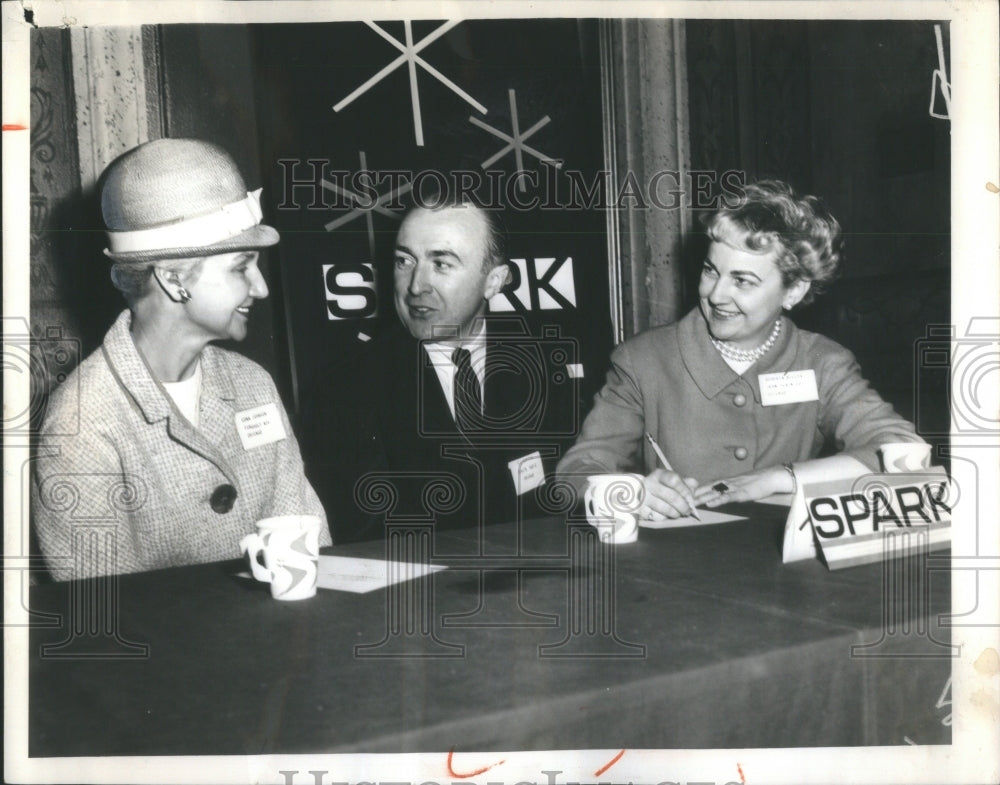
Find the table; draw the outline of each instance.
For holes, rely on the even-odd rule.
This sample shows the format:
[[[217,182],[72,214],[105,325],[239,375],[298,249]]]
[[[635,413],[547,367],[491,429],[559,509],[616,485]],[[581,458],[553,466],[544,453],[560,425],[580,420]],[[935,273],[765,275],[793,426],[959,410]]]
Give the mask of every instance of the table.
[[[681,529],[641,530],[638,543],[613,547],[595,544],[591,529],[556,517],[466,531],[396,530],[390,541],[413,556],[430,547],[433,562],[451,566],[435,575],[366,594],[320,591],[314,599],[287,604],[272,600],[267,586],[235,576],[246,565],[229,562],[31,588],[30,609],[53,625],[31,631],[29,750],[30,756],[260,754],[264,753],[827,746],[950,743],[947,699],[950,674],[948,635],[938,618],[950,609],[949,571],[935,568],[939,554],[830,572],[818,560],[781,565],[782,507],[746,505],[727,508],[749,520]],[[336,548],[340,555],[380,557],[384,544],[369,543]]]

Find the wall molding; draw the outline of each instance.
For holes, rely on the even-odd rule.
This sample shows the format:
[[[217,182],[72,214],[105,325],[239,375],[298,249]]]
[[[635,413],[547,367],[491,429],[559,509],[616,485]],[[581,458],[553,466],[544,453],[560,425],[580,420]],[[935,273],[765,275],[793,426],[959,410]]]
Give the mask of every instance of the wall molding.
[[[156,67],[155,37],[145,34],[141,26],[128,27],[75,27],[71,29],[71,61],[77,112],[78,152],[81,185],[85,192],[95,186],[98,178],[108,164],[123,152],[141,143],[160,136],[161,117],[156,108],[158,104],[158,83],[154,81],[147,89],[150,67]]]
[[[647,184],[658,171],[676,172],[682,188],[686,185],[690,162],[685,27],[684,20],[604,20],[601,24],[601,55],[606,167],[611,173],[609,186],[615,193],[627,175],[633,175],[639,184]],[[664,209],[653,206],[608,209],[609,266],[612,317],[616,343],[628,336],[657,325],[676,321],[681,315],[684,293],[683,244],[690,231],[690,215],[686,208]]]

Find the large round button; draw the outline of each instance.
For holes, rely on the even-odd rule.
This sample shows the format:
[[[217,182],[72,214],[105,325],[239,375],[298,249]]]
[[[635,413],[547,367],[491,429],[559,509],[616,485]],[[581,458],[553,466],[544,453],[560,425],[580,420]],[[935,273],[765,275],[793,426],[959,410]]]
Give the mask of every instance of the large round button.
[[[746,396],[741,393],[737,393],[733,398],[734,405],[738,407],[742,407],[746,404],[747,400]]]
[[[747,458],[748,454],[748,450],[744,447],[739,447],[734,450],[734,456],[739,460],[743,460]]]
[[[227,513],[233,508],[237,495],[237,491],[235,487],[230,484],[224,484],[217,487],[213,492],[210,498],[210,504],[214,512],[221,514]]]

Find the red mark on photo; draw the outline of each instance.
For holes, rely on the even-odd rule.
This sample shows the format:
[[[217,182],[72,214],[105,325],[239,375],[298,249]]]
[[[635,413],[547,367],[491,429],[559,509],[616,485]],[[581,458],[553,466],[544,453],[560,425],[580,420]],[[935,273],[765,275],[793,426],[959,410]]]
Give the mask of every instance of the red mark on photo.
[[[612,758],[608,763],[594,772],[595,777],[603,774],[618,762],[625,754],[626,750],[622,749],[619,753]]]
[[[27,126],[22,125],[18,124],[2,124],[2,131],[19,131],[28,130]]]
[[[737,767],[741,782],[745,785],[746,782],[743,771],[739,763],[737,763]]]
[[[460,773],[455,771],[453,767],[453,763],[454,747],[449,750],[447,761],[448,776],[458,779],[467,779],[484,773],[491,769],[504,763],[506,760],[501,760],[496,763],[468,772]]]

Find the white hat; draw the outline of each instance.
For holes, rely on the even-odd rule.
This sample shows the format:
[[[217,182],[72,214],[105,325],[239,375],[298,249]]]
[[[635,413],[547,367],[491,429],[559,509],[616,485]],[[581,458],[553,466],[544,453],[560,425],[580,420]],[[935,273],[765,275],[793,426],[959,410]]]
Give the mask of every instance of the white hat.
[[[110,164],[103,175],[102,212],[108,231],[109,247],[103,252],[116,262],[134,262],[210,255],[272,246],[279,241],[278,231],[261,223],[260,189],[250,193],[235,163],[228,153],[214,144],[195,139],[161,139],[142,144],[123,154]]]

